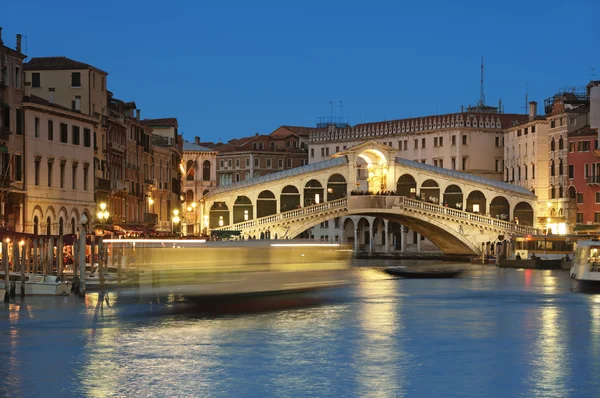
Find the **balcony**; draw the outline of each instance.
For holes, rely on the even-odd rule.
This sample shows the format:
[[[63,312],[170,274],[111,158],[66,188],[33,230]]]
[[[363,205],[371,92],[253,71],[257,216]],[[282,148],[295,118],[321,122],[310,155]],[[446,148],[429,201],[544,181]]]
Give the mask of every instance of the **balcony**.
[[[111,187],[113,191],[127,191],[129,188],[129,184],[124,180],[112,180],[111,183]]]
[[[165,146],[163,147],[169,146],[173,146],[174,144],[174,140],[170,137],[166,137],[155,135],[152,136],[152,141],[153,145],[158,146]]]
[[[125,146],[120,144],[115,143],[111,143],[111,148],[114,152],[115,151],[123,153],[125,152]]]
[[[0,174],[0,188],[4,189],[6,188],[10,188],[10,185],[12,181],[9,175]]]
[[[144,222],[145,224],[149,224],[153,226],[157,224],[158,220],[158,215],[153,213],[144,213]]]
[[[96,178],[96,187],[95,185],[96,190],[109,192],[111,189],[111,181],[107,179],[100,178]]]
[[[9,128],[4,127],[0,127],[0,141],[9,141],[10,137],[10,133]]]
[[[144,179],[144,183],[150,185],[154,184],[154,180],[150,179],[146,179],[148,178]]]
[[[600,185],[600,176],[590,176],[586,178],[586,183],[589,185]]]
[[[172,230],[172,225],[171,221],[157,221],[156,224],[156,230],[159,231],[166,231],[171,232]]]

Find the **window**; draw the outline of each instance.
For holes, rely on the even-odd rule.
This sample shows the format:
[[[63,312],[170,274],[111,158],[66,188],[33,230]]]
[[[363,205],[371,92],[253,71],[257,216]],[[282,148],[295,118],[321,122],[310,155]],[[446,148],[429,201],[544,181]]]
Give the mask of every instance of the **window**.
[[[532,179],[535,179],[535,164],[532,164]]]
[[[237,173],[235,175],[235,182],[239,182],[240,180],[240,175],[241,174]]]
[[[53,141],[53,122],[52,120],[48,120],[48,130],[47,135],[48,133],[48,139],[49,141]]]
[[[502,166],[501,161],[500,159],[495,159],[495,168],[496,172],[500,172],[502,170]]]
[[[73,72],[71,75],[71,87],[75,87],[76,88],[81,87],[81,76],[80,72]]]
[[[279,169],[283,169],[284,163],[284,159],[278,159],[278,167]]]
[[[40,73],[32,73],[32,86],[33,88],[37,88],[41,87]]]
[[[569,152],[574,152],[575,150],[575,144],[574,142],[570,142],[569,145]]]
[[[495,137],[495,145],[496,147],[500,147],[501,146],[500,143],[500,137]]]
[[[67,124],[63,123],[60,124],[61,134],[61,143],[68,143],[68,128]]]
[[[443,137],[439,137],[439,146],[442,147],[443,145]]]
[[[72,189],[76,189],[76,183],[77,167],[77,163],[73,163],[72,168]]]
[[[434,147],[437,147],[438,145],[438,137],[434,137]]]
[[[467,145],[467,137],[468,136],[464,135],[462,137],[462,143],[463,145]]]
[[[235,159],[235,165],[236,169],[239,169],[240,167],[240,159]]]
[[[15,155],[15,161],[14,159],[15,165],[15,180],[18,181],[22,181],[22,155]]]
[[[205,160],[203,163],[203,180],[206,181],[210,181],[211,177],[211,164],[209,160]]]
[[[595,195],[595,203],[598,204],[600,203],[600,192],[596,192]]]
[[[578,211],[576,218],[576,223],[581,224],[583,223],[583,213],[579,212]]]
[[[260,160],[259,158],[255,158],[254,161],[254,167],[260,167]]]
[[[2,109],[2,127],[6,128],[10,128],[10,107],[6,106],[3,106]]]
[[[52,187],[53,165],[54,159],[48,159],[47,170],[47,181],[48,187]]]
[[[292,158],[288,158],[287,161],[287,168],[292,168]]]
[[[551,186],[550,191],[550,197],[551,199],[555,199],[556,198],[556,194],[555,187],[553,186]]]
[[[443,165],[443,159],[439,159],[439,167],[441,168],[445,167]]]
[[[522,134],[522,130],[520,129],[518,130],[517,131],[517,137],[520,137]]]
[[[88,177],[89,165],[84,165],[84,177],[83,188],[84,190],[88,190]],[[134,191],[133,189],[132,192]]]
[[[594,223],[600,223],[600,212],[594,212]]]
[[[418,149],[418,139],[415,139],[414,142],[414,149]]]
[[[505,169],[505,182],[509,182],[509,170],[507,166]]]
[[[80,145],[80,130],[79,126],[72,126],[72,144],[75,145]]]
[[[456,135],[452,135],[451,144],[453,146],[457,145],[456,144]]]
[[[329,156],[329,148],[327,148],[329,147],[325,148],[325,156]]]
[[[306,159],[301,159],[300,161],[300,165],[303,166],[305,166],[307,163]]]
[[[422,138],[421,142],[422,148],[426,148],[426,139],[424,138]]]
[[[531,126],[531,132],[532,134],[536,132],[536,126]]]
[[[232,168],[232,159],[228,159],[227,162],[227,166],[228,168]]]
[[[220,169],[224,169],[224,160],[221,159],[220,162]]]
[[[528,166],[526,165],[524,165],[524,179],[527,180],[528,180]]]
[[[37,186],[41,185],[39,183],[40,164],[41,160],[38,158],[35,159],[34,176],[34,184]]]
[[[563,161],[561,158],[559,161],[559,171],[558,169],[559,175],[563,175]]]
[[[452,170],[456,170],[456,159],[457,158],[453,157],[451,159],[451,166]]]
[[[91,130],[86,128],[85,127],[83,131],[84,133],[84,147],[91,147]]]
[[[105,89],[105,78],[103,75],[101,78],[101,88],[103,92]]]
[[[433,159],[433,165],[437,167],[438,165],[438,159]]]
[[[569,169],[568,174],[570,179],[573,179],[574,177],[574,165],[572,164],[568,166],[568,171]]]
[[[583,204],[584,202],[584,198],[583,193],[579,192],[577,192],[576,197],[577,203],[579,204]]]
[[[23,110],[19,108],[17,108],[16,111],[16,134],[18,135],[22,135],[23,133]]]
[[[407,150],[408,140],[404,140],[404,146],[403,144],[404,150]],[[344,148],[345,150],[345,147]]]
[[[523,131],[524,131],[524,135],[528,135],[528,129],[526,126]]]
[[[272,167],[272,160],[271,158],[267,158],[266,161],[266,168],[269,169]]]
[[[81,98],[80,96],[76,96],[74,100],[72,102],[72,110],[75,111],[80,111],[81,102]]]
[[[311,148],[311,152],[309,153],[311,153],[310,157],[313,158],[314,156],[314,148]]]
[[[564,141],[562,137],[562,135],[559,139],[559,150],[565,149],[564,148]]]
[[[555,165],[554,160],[551,160],[550,165],[550,174],[551,176],[555,176]]]
[[[468,157],[463,157],[462,160],[462,170],[467,170],[468,162]]]
[[[589,166],[588,164],[584,164],[584,178],[588,178],[589,176]]]
[[[339,151],[339,146],[336,146],[336,151],[334,152],[338,153]]]
[[[60,188],[63,189],[65,188],[65,162],[63,161],[61,161],[60,166]]]
[[[39,129],[40,119],[37,117],[35,117],[34,120],[34,134],[35,138],[39,138]]]
[[[21,78],[20,69],[17,65],[15,68],[15,86],[16,88],[20,88],[21,84]]]

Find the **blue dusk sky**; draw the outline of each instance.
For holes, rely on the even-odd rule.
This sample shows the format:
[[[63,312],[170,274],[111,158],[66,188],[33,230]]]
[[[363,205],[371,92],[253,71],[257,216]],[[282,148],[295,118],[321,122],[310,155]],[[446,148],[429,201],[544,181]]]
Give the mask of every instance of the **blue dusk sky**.
[[[417,1],[293,1],[193,1],[103,1],[99,2],[30,0],[25,2],[13,1],[3,3],[0,19],[5,44],[14,48],[16,32],[24,35],[23,51],[30,57],[64,56],[90,64],[109,72],[108,88],[119,99],[136,102],[144,118],[178,117],[181,132],[188,141],[199,135],[203,141],[224,141],[256,133],[268,134],[281,125],[314,126],[317,117],[331,115],[330,100],[335,103],[333,114],[346,116],[351,124],[457,112],[461,105],[477,104],[480,91],[480,60],[485,57],[485,103],[496,106],[501,98],[507,113],[525,113],[525,92],[528,85],[529,99],[541,103],[565,86],[584,86],[591,80],[600,79],[600,0],[567,1],[449,1],[445,0]]]

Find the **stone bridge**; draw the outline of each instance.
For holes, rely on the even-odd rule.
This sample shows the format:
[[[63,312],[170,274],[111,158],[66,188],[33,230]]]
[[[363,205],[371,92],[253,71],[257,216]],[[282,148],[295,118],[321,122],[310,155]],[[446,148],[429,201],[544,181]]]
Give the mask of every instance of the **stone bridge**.
[[[536,196],[524,188],[469,174],[428,165],[396,157],[396,149],[371,141],[354,147],[327,160],[233,184],[219,187],[205,197],[203,217],[212,230],[239,230],[245,238],[266,236],[281,239],[293,238],[315,225],[333,219],[341,219],[341,241],[358,243],[358,224],[348,230],[345,220],[354,215],[374,216],[399,223],[427,237],[446,254],[481,254],[482,242],[495,241],[498,235],[513,236],[535,233],[534,225]]]

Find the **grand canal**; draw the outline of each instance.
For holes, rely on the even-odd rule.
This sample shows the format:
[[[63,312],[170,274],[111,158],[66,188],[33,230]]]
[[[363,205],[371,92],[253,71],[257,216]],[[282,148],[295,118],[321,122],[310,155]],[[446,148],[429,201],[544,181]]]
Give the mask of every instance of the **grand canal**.
[[[356,281],[351,285],[329,293],[323,301],[302,308],[231,315],[205,315],[189,303],[177,301],[121,300],[114,292],[99,300],[97,293],[90,293],[84,301],[76,296],[29,298],[0,305],[0,396],[39,397],[171,396],[175,397],[232,396],[270,396],[453,397],[599,397],[600,392],[600,295],[574,293],[567,271],[502,270],[492,266],[470,266],[470,271],[460,279],[430,280],[396,280],[380,271],[383,261],[364,261],[355,263]]]

